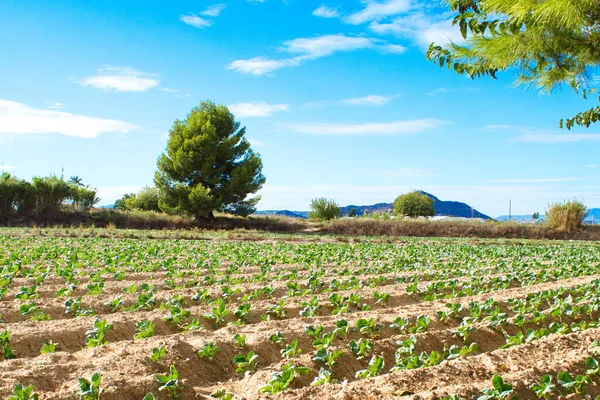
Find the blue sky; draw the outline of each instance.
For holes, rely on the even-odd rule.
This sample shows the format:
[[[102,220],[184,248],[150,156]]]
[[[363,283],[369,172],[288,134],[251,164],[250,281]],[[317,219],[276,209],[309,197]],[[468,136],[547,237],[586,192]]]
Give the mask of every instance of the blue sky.
[[[175,119],[184,118],[190,109],[206,98],[228,106],[247,129],[247,136],[263,159],[266,180],[259,209],[307,209],[311,197],[324,196],[336,199],[341,205],[391,202],[397,195],[413,189],[424,189],[443,199],[465,201],[493,217],[505,213],[512,198],[514,214],[544,211],[547,203],[577,197],[591,207],[600,206],[598,146],[600,126],[568,132],[557,129],[559,119],[593,106],[566,89],[547,95],[512,86],[512,73],[501,73],[498,80],[484,79],[472,81],[429,63],[424,56],[428,43],[460,39],[445,7],[411,0],[320,0],[128,1],[0,0],[0,37],[10,39],[0,42],[0,167],[22,178],[53,173],[79,176],[99,190],[103,205],[152,182],[156,160],[165,145],[169,129]]]

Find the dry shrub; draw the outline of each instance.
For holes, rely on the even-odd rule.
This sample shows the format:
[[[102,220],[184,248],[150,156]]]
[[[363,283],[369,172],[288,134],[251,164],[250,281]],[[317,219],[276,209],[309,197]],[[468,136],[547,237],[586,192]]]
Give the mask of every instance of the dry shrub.
[[[594,227],[586,227],[585,231],[573,232],[560,231],[548,226],[532,224],[496,222],[446,221],[411,220],[385,220],[363,219],[342,219],[331,222],[320,231],[324,233],[358,236],[402,236],[425,237],[462,237],[532,239],[585,239],[594,240],[600,238],[600,231]]]
[[[572,201],[568,201],[550,204],[546,215],[547,217],[546,222],[549,226],[562,231],[573,232],[580,229],[583,225],[583,219],[587,216],[588,212],[585,205],[578,201],[574,200]]]

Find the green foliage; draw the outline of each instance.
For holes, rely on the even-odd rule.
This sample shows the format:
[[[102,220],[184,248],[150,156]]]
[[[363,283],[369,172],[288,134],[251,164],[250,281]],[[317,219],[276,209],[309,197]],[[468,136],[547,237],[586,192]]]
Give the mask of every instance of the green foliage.
[[[159,374],[155,375],[155,380],[160,384],[159,391],[166,391],[170,393],[173,397],[177,397],[177,395],[181,388],[178,371],[174,365],[170,365],[169,374],[165,375]]]
[[[11,348],[10,343],[10,332],[8,329],[1,332],[0,333],[0,349],[1,353],[5,360],[6,359],[12,359],[16,357]]]
[[[552,375],[545,375],[541,377],[541,378],[539,383],[531,386],[531,388],[534,392],[538,398],[543,398],[547,400],[551,399],[557,387],[552,383]]]
[[[581,93],[585,99],[588,94],[596,92],[587,73],[600,64],[600,34],[597,28],[598,20],[598,2],[594,0],[580,0],[576,1],[560,0],[533,1],[529,0],[444,0],[457,14],[452,22],[458,26],[462,35],[466,40],[464,44],[452,43],[444,47],[432,43],[427,53],[427,58],[441,67],[445,65],[456,72],[474,78],[488,75],[495,79],[498,72],[513,69],[517,70],[517,84],[535,86],[545,92],[566,83],[577,93]],[[575,125],[588,127],[600,119],[600,106],[596,106],[560,123],[569,129]]]
[[[341,217],[341,211],[339,205],[333,200],[328,199],[324,198],[315,198],[311,200],[310,207],[310,211],[308,215],[309,219],[322,220],[330,220]]]
[[[272,373],[272,380],[267,384],[260,388],[261,392],[272,394],[276,394],[286,390],[296,377],[301,375],[305,375],[309,373],[309,369],[305,367],[298,367],[291,363],[284,366],[281,371],[279,371]]]
[[[100,400],[100,397],[103,391],[100,387],[102,378],[100,373],[94,373],[90,381],[84,378],[79,378],[80,392],[77,394],[80,396],[80,400]]]
[[[106,337],[108,331],[113,329],[113,325],[108,323],[106,320],[101,320],[96,318],[94,322],[93,329],[86,331],[86,337],[85,342],[87,347],[94,347],[102,345],[108,342]]]
[[[214,357],[221,349],[213,343],[209,342],[204,345],[198,352],[198,357],[206,359],[212,361]]]
[[[126,194],[115,202],[114,208],[118,210],[126,210],[130,211],[134,210],[147,211],[161,211],[159,205],[159,192],[157,188],[153,187],[143,187],[138,193]]]
[[[13,215],[17,213],[25,213],[31,211],[33,207],[31,201],[34,197],[32,194],[33,187],[27,182],[19,179],[6,172],[0,173],[0,221],[5,222]]]
[[[32,185],[35,190],[36,202],[36,210],[38,214],[47,217],[52,217],[59,213],[62,204],[68,199],[72,197],[74,187],[62,179],[53,175],[46,177],[33,177],[32,181]]]
[[[33,392],[34,388],[33,385],[25,386],[21,384],[17,384],[14,389],[13,395],[7,398],[7,400],[38,400],[38,394]]]
[[[493,375],[492,380],[492,388],[484,390],[482,395],[477,398],[477,400],[504,400],[509,399],[509,397],[513,392],[513,386],[509,384],[504,383],[503,379],[498,375]]]
[[[143,321],[137,321],[136,323],[137,333],[134,335],[134,339],[139,340],[139,339],[143,339],[151,337],[154,335],[154,325],[155,324],[150,321],[146,320],[141,320]]]
[[[56,343],[55,343],[51,340],[49,341],[45,341],[40,350],[40,354],[45,354],[52,353],[56,351]]]
[[[153,348],[152,351],[150,358],[152,361],[157,362],[163,360],[166,356],[166,349],[163,345],[159,348]]]
[[[380,374],[383,370],[385,364],[383,358],[379,356],[375,355],[371,358],[366,369],[358,371],[356,374],[356,378],[369,378],[374,377]]]
[[[583,219],[587,216],[588,212],[585,205],[583,203],[576,200],[568,201],[550,204],[546,214],[546,223],[550,226],[563,231],[572,232],[580,229],[583,224]]]
[[[214,210],[245,216],[253,213],[259,198],[246,199],[249,194],[257,192],[265,182],[265,178],[262,174],[262,162],[259,155],[253,152],[245,136],[245,128],[241,128],[227,107],[207,101],[192,110],[184,120],[176,120],[171,128],[165,152],[158,159],[158,169],[155,175],[155,184],[160,193],[159,206],[163,211],[200,217],[212,216]]]
[[[435,213],[434,205],[434,200],[420,191],[415,191],[399,196],[394,202],[394,214],[413,218],[420,217],[433,216]]]
[[[240,374],[245,372],[252,371],[255,369],[258,363],[258,355],[251,351],[245,355],[243,354],[238,354],[234,356],[234,362],[236,366],[236,373]]]

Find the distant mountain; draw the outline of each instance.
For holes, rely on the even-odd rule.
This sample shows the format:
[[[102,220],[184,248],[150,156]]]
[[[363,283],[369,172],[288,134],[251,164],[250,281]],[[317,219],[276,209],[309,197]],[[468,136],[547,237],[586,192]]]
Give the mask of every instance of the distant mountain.
[[[492,219],[492,218],[473,209],[465,203],[453,201],[443,201],[428,193],[421,192],[434,200],[434,207],[437,216],[444,216],[468,218],[480,218],[486,220]],[[393,204],[389,203],[377,203],[377,204],[366,206],[358,206],[352,205],[341,207],[342,214],[347,215],[351,209],[355,210],[357,215],[361,216],[366,212],[387,212],[393,210]],[[254,214],[261,215],[279,215],[297,218],[308,218],[308,211],[273,210],[258,211]]]
[[[304,219],[308,218],[308,211],[300,211],[278,210],[265,210],[263,211],[257,211],[253,214],[258,215],[269,215],[282,216],[294,218],[299,218]]]
[[[584,223],[593,224],[600,224],[600,208],[593,208],[588,210],[588,214],[584,220]],[[511,221],[520,222],[535,222],[532,217],[532,215],[513,215],[510,219]],[[496,220],[501,221],[508,221],[509,219],[507,215],[503,215],[496,218]],[[539,219],[536,221],[543,222],[546,218],[545,214],[540,213]]]

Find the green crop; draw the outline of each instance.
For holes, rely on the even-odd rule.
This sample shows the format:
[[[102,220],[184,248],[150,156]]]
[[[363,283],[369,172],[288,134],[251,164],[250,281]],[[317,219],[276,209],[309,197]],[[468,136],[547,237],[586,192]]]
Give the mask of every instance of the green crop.
[[[100,386],[101,384],[102,378],[100,373],[95,373],[90,380],[83,378],[79,378],[79,382],[80,390],[78,394],[80,396],[80,400],[99,400],[103,390]]]
[[[204,358],[212,361],[215,356],[220,349],[220,348],[210,341],[209,343],[207,343],[198,351],[198,355],[200,358]]]
[[[303,375],[309,374],[309,369],[305,367],[298,367],[291,363],[284,366],[281,371],[273,372],[271,381],[267,384],[261,387],[261,392],[272,394],[276,394],[286,390],[296,377]]]
[[[45,341],[40,350],[40,354],[46,354],[55,352],[56,348],[57,345],[51,340],[49,341]]]
[[[134,335],[134,339],[139,340],[139,339],[143,339],[151,337],[154,335],[154,328],[155,328],[154,324],[150,321],[146,320],[141,320],[143,321],[137,321],[136,324],[137,333]]]
[[[14,389],[12,395],[7,398],[7,400],[38,400],[38,394],[33,392],[34,388],[33,385],[25,386],[21,384],[17,384]]]
[[[93,329],[86,331],[86,337],[85,342],[87,347],[94,347],[102,345],[108,343],[107,336],[108,331],[114,328],[112,324],[110,324],[105,320],[101,320],[96,318],[93,325]]]
[[[5,359],[12,359],[16,357],[11,348],[10,341],[10,332],[9,330],[5,330],[1,332],[0,333],[0,348],[2,355]]]
[[[154,376],[156,381],[160,384],[159,391],[166,391],[172,395],[173,397],[177,397],[178,393],[182,389],[181,384],[179,380],[179,373],[174,365],[170,365],[169,374],[167,375],[158,374]]]
[[[369,378],[374,377],[381,374],[383,370],[385,364],[383,358],[379,356],[375,355],[371,359],[366,369],[356,372],[356,378]]]
[[[151,360],[157,362],[165,358],[167,353],[166,354],[166,350],[164,346],[159,347],[161,348],[154,348],[152,349],[152,353],[150,357]]]
[[[258,355],[253,352],[246,353],[246,355],[242,354],[235,355],[234,359],[234,363],[236,366],[236,373],[240,374],[245,372],[249,372],[253,371],[256,367],[258,363]]]

